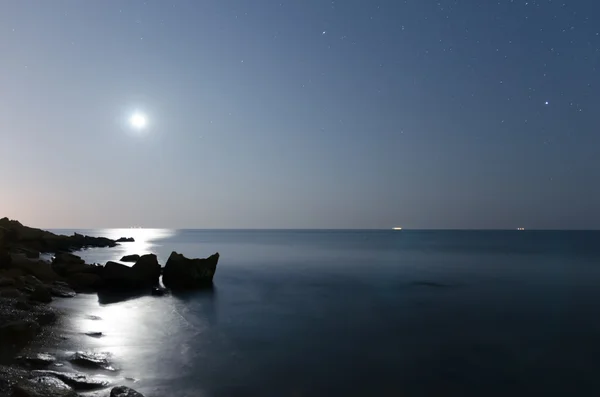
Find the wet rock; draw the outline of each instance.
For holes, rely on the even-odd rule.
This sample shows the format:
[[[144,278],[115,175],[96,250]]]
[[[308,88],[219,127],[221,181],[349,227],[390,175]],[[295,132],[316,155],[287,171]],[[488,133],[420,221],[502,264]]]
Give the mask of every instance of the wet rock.
[[[102,318],[98,316],[92,315],[88,315],[85,317],[89,320],[98,321],[98,320],[102,320]]]
[[[117,243],[128,242],[135,242],[134,238],[132,237],[122,237],[116,240]]]
[[[48,370],[34,370],[31,375],[43,377],[54,377],[62,381],[76,390],[93,390],[107,387],[110,383],[108,381],[102,378],[92,377],[85,374],[72,372],[63,372]]]
[[[130,388],[123,386],[117,386],[119,387],[115,387],[111,390],[110,397],[144,397],[142,394]]]
[[[132,269],[144,284],[145,285],[157,285],[161,272],[161,267],[158,262],[157,256],[154,254],[147,254],[140,257],[133,266]]]
[[[205,287],[211,285],[216,269],[220,253],[216,253],[205,259],[189,259],[182,255],[176,252],[172,252],[163,270],[163,283],[168,287],[174,289],[188,289]]]
[[[125,262],[135,262],[139,260],[140,259],[140,255],[136,254],[131,254],[133,255],[126,255],[121,258],[120,261]]]
[[[62,381],[54,377],[46,376],[41,376],[21,381],[14,389],[13,396],[18,397],[77,397],[77,393],[72,388]]]
[[[49,354],[45,353],[41,353],[30,356],[20,356],[15,359],[20,364],[27,367],[36,368],[44,368],[51,365],[55,363],[56,359],[55,357]]]
[[[86,332],[85,335],[96,338],[99,338],[103,336],[103,333],[101,332]]]
[[[90,368],[101,369],[112,371],[116,370],[110,364],[108,360],[109,355],[106,353],[82,352],[76,352],[73,356],[69,361],[82,367]]]
[[[74,297],[77,293],[72,289],[71,289],[67,283],[59,282],[55,282],[57,283],[53,283],[50,287],[50,292],[52,296],[66,298]]]

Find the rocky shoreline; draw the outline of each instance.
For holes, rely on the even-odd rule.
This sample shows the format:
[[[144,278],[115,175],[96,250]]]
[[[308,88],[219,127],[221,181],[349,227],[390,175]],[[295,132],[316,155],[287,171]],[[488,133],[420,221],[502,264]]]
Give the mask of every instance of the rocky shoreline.
[[[218,252],[205,259],[189,259],[173,251],[163,268],[154,254],[132,255],[122,258],[120,262],[131,262],[132,266],[110,261],[105,264],[89,264],[73,253],[84,249],[114,247],[121,243],[133,242],[133,238],[125,237],[115,240],[102,237],[92,237],[75,233],[71,236],[58,235],[50,232],[25,226],[17,221],[2,217],[0,221],[0,396],[42,397],[47,396],[76,396],[81,393],[97,390],[111,397],[140,397],[139,393],[124,386],[113,387],[109,392],[110,382],[80,373],[61,370],[64,364],[60,360],[71,363],[78,367],[111,370],[107,358],[97,353],[77,352],[68,357],[59,358],[44,353],[20,356],[20,352],[34,340],[50,333],[60,314],[48,304],[54,299],[68,299],[81,292],[104,294],[116,293],[165,295],[170,290],[204,288],[211,287],[219,257]],[[53,255],[51,260],[40,259],[46,255]]]

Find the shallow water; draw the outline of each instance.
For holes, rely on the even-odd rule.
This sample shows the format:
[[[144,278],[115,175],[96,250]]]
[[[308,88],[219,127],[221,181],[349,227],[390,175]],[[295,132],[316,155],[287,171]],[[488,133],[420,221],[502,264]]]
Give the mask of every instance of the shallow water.
[[[132,253],[156,253],[163,265],[173,249],[191,257],[204,257],[218,251],[221,255],[213,290],[161,297],[143,296],[122,300],[89,294],[58,301],[57,306],[71,310],[62,323],[67,340],[54,347],[59,351],[84,349],[109,352],[118,371],[106,374],[116,383],[127,384],[151,396],[332,396],[506,395],[511,392],[552,395],[599,392],[600,346],[600,232],[537,232],[285,231],[224,231],[127,229],[82,231],[87,234],[113,237],[132,236],[137,240],[111,249],[93,249],[81,253],[89,262],[105,262]],[[84,336],[83,332],[103,332],[101,339]]]

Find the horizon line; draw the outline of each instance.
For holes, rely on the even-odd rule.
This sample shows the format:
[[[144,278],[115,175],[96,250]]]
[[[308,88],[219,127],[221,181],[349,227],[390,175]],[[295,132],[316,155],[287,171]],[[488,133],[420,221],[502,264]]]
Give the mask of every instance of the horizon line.
[[[563,229],[549,228],[533,228],[529,229],[513,228],[403,228],[399,230],[392,227],[388,228],[267,228],[217,228],[185,227],[181,228],[163,227],[48,227],[39,227],[39,229],[48,230],[100,230],[104,229],[123,230],[151,229],[152,230],[177,230],[186,231],[195,230],[218,231],[394,231],[399,233],[405,231],[519,231],[523,232],[532,231],[600,231],[600,228],[589,228],[585,229],[577,228],[567,228]]]

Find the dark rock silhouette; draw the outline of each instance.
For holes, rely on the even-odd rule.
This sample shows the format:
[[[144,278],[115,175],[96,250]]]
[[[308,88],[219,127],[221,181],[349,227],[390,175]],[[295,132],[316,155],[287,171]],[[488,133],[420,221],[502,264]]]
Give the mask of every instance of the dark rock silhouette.
[[[133,255],[129,255],[123,256],[120,260],[120,261],[125,262],[135,262],[139,260],[140,259],[140,255],[136,254],[131,254]]]
[[[75,233],[71,236],[58,235],[44,230],[28,227],[15,220],[9,220],[8,218],[0,218],[0,228],[2,228],[2,245],[12,251],[26,250],[29,252],[45,252],[49,253],[74,251],[90,247],[113,247],[117,245],[117,241],[102,237],[95,237],[87,236]]]
[[[140,257],[132,267],[133,270],[140,279],[145,285],[157,285],[162,269],[158,262],[157,256],[154,254],[147,254]]]
[[[142,394],[130,388],[123,386],[117,386],[119,387],[115,387],[111,390],[110,397],[144,397]]]
[[[168,259],[163,271],[163,282],[168,288],[175,289],[190,289],[206,287],[212,285],[213,278],[216,271],[216,267],[219,259],[219,253],[216,253],[205,259],[189,259],[182,255],[176,252],[172,252]]]
[[[117,243],[126,242],[135,242],[135,241],[133,237],[122,237],[116,240]]]

